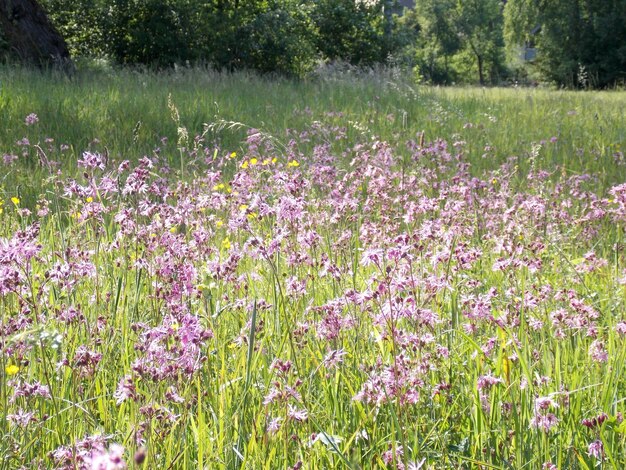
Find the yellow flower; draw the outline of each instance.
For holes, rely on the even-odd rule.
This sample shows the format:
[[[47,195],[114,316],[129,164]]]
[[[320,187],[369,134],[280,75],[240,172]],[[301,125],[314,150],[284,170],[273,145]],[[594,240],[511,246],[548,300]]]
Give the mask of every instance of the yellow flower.
[[[248,207],[249,206],[245,204],[241,204],[239,207],[239,210],[242,211],[246,211]]]
[[[277,162],[277,158],[275,156],[273,159],[272,157],[271,163],[275,163]]]
[[[293,160],[289,162],[288,162],[287,166],[290,167],[297,167],[299,166],[299,162],[297,160]]]
[[[510,374],[511,366],[509,358],[505,355],[503,355],[502,358],[502,371],[505,376],[507,384],[510,384]]]
[[[18,206],[20,203],[20,199],[17,197],[12,197],[11,200],[15,206]]]
[[[14,375],[18,373],[20,369],[19,368],[17,365],[12,364],[7,366],[6,366],[5,370],[6,374],[10,376]]]
[[[216,223],[216,227],[219,228],[223,226],[224,222],[220,220],[219,219]]]
[[[248,160],[245,161],[241,164],[241,168],[246,169],[247,169],[249,164]]]
[[[257,158],[253,158],[251,159],[250,160],[250,164],[252,165],[256,165],[258,162]]]
[[[271,162],[272,161],[268,158],[267,158],[263,160],[262,165],[265,166],[270,164]]]
[[[93,202],[93,197],[90,196],[86,198],[86,202],[89,203]]]
[[[172,226],[169,230],[171,234],[172,232],[174,235],[177,231],[177,227],[176,226]]]
[[[232,152],[229,157],[230,159],[231,157],[231,159],[236,157],[237,156],[236,152]]]
[[[253,220],[257,218],[258,214],[256,212],[252,212],[247,215],[248,220]]]
[[[225,250],[229,250],[231,247],[231,243],[229,239],[227,238],[225,238],[222,242],[222,246]]]

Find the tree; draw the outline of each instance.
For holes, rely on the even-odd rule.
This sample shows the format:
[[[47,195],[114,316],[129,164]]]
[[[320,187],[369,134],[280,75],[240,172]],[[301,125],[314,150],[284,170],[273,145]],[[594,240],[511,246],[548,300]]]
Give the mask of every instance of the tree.
[[[194,14],[197,9],[197,2],[193,0],[112,0],[107,7],[107,16],[101,21],[108,33],[108,42],[102,47],[116,62],[124,64],[138,64],[165,67],[178,63],[194,62],[196,55],[193,40],[195,38],[194,31],[196,24]]]
[[[268,9],[258,14],[248,25],[243,35],[248,38],[248,66],[262,73],[276,73],[288,76],[304,76],[313,69],[317,55],[314,43],[314,28],[307,14],[307,10],[296,1],[282,0],[268,2]]]
[[[382,3],[377,1],[370,2],[351,0],[313,0],[313,5],[311,17],[317,29],[316,45],[323,57],[332,61],[341,59],[354,65],[369,65],[386,61],[389,52],[388,35],[385,30],[389,31],[391,19],[385,16]],[[388,7],[387,14],[391,11]]]
[[[44,67],[53,65],[67,70],[72,67],[69,51],[63,38],[57,31],[49,20],[44,10],[35,0],[0,0],[0,26],[3,37],[9,47],[12,54],[22,61]]]
[[[464,43],[467,50],[471,52],[476,62],[479,82],[482,86],[487,82],[485,74],[489,74],[489,82],[496,83],[503,68],[504,56],[503,23],[502,4],[501,0],[465,0],[457,2],[456,8],[452,10],[453,15],[453,21],[460,39]]]
[[[417,0],[416,7],[422,32],[417,53],[417,62],[421,73],[433,81],[446,83],[459,78],[467,77],[469,72],[476,73],[479,84],[497,83],[504,69],[504,53],[502,0]]]
[[[527,67],[537,70],[544,79],[565,87],[608,87],[626,80],[626,0],[508,0],[505,10],[505,35],[509,51],[513,51],[521,45],[533,41],[538,49],[537,60]]]
[[[46,12],[49,19],[67,43],[70,54],[73,58],[86,56],[99,57],[105,55],[104,45],[106,41],[110,41],[110,29],[107,20],[111,5],[107,0],[38,0],[38,2]]]

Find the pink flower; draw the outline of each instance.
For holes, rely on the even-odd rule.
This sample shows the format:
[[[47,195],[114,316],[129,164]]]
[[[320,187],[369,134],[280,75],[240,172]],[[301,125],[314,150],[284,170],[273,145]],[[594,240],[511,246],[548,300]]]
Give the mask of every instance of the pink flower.
[[[557,417],[552,413],[547,411],[551,408],[557,408],[558,404],[550,397],[538,397],[535,401],[535,415],[531,418],[530,425],[531,428],[540,429],[547,433],[557,425],[559,421]]]
[[[29,126],[36,124],[39,120],[39,119],[37,115],[38,114],[32,113],[28,115],[27,115],[25,119],[25,123],[28,127]]]
[[[327,368],[331,369],[337,367],[339,363],[342,363],[346,354],[347,354],[345,350],[341,349],[339,350],[333,350],[328,353],[325,357],[323,362]]]
[[[88,152],[84,152],[81,160],[78,160],[78,165],[86,168],[93,169],[97,168],[101,170],[105,170],[105,158],[98,153]]]
[[[599,362],[608,362],[608,354],[606,350],[602,341],[596,339],[590,346],[589,350],[589,354],[594,361]]]
[[[36,422],[37,420],[34,415],[35,413],[32,411],[27,412],[21,409],[20,409],[15,413],[11,414],[7,414],[6,418],[9,422],[14,424],[16,426],[23,428],[27,426],[32,422]]]
[[[582,420],[581,423],[584,426],[590,429],[592,429],[601,426],[603,422],[607,420],[609,416],[605,413],[603,412],[598,415],[592,418],[587,418]]]
[[[503,379],[499,377],[495,377],[491,375],[483,375],[485,376],[480,376],[477,381],[477,386],[478,390],[481,390],[485,388],[489,388],[494,385],[504,383]]]
[[[588,455],[595,458],[600,460],[603,458],[604,452],[603,442],[600,440],[596,440],[592,442],[591,442],[588,447]]]
[[[131,375],[127,375],[121,379],[116,390],[113,395],[116,400],[116,404],[119,405],[123,402],[128,399],[133,399],[137,398],[136,389]]]
[[[90,458],[86,459],[87,468],[91,470],[122,470],[127,468],[123,458],[124,448],[118,444],[112,444],[107,451],[95,451]]]
[[[277,417],[272,419],[269,423],[267,427],[267,432],[271,434],[275,434],[280,430],[282,418],[281,417]]]
[[[308,417],[308,412],[304,409],[300,409],[302,410],[297,409],[291,405],[289,405],[288,410],[288,417],[296,421],[301,422],[306,421]]]
[[[541,410],[546,410],[553,406],[554,408],[558,407],[558,405],[552,398],[548,397],[538,397],[535,401],[535,407],[536,411]]]
[[[540,429],[547,433],[558,424],[559,420],[553,413],[548,413],[546,414],[537,414],[531,419],[530,423],[530,427],[533,428]]]
[[[421,470],[423,467],[426,461],[426,459],[424,458],[420,461],[409,462],[407,469],[408,470]]]
[[[28,383],[18,382],[8,383],[14,388],[14,392],[10,399],[9,398],[10,403],[15,403],[18,398],[21,397],[29,398],[34,397],[40,397],[50,399],[51,395],[48,386],[36,381],[30,384]]]

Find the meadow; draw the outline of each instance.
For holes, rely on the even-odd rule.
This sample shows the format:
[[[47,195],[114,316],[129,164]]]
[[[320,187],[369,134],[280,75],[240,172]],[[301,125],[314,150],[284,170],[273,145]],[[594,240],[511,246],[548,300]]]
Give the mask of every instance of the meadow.
[[[541,89],[436,88],[416,85],[395,72],[333,73],[298,82],[195,69],[156,74],[129,70],[80,72],[71,78],[13,68],[0,68],[0,430],[0,468],[118,469],[123,468],[206,468],[581,469],[626,467],[626,258],[624,234],[626,219],[626,92],[571,92]]]

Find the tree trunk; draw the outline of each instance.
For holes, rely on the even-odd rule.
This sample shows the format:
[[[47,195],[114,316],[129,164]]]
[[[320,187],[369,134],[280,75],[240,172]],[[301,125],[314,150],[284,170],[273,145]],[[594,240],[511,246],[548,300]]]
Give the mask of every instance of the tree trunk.
[[[384,0],[383,4],[384,24],[384,35],[386,43],[386,48],[389,48],[391,41],[391,37],[393,33],[393,0]],[[385,61],[387,58],[385,56]]]
[[[483,59],[481,55],[477,55],[478,68],[479,78],[479,82],[481,86],[485,85],[484,73],[483,66]]]
[[[63,38],[53,26],[42,7],[34,0],[0,0],[0,30],[14,55],[21,61],[43,67],[59,67],[64,70],[71,71],[73,66],[67,46]]]
[[[481,86],[485,85],[483,65],[483,56],[478,50],[473,41],[469,38],[468,42],[477,60],[478,71],[479,77],[479,82]]]

